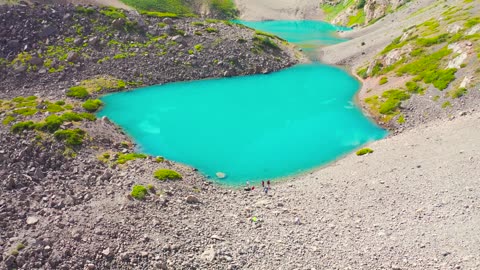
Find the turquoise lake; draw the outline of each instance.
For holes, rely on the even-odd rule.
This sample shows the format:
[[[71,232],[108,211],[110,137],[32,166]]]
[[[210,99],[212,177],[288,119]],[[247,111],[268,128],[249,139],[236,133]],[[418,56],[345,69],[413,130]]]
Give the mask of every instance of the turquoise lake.
[[[294,43],[306,51],[313,50],[322,46],[336,44],[347,40],[339,38],[335,35],[336,31],[346,31],[351,29],[340,26],[336,26],[325,22],[319,21],[304,20],[300,21],[283,20],[279,21],[245,21],[237,20],[236,22],[258,30],[274,34],[285,39],[290,42]]]
[[[190,165],[215,180],[217,171],[227,173],[227,177],[217,182],[232,185],[244,184],[246,180],[254,181],[284,177],[301,173],[332,161],[368,142],[383,138],[387,133],[363,115],[354,102],[354,95],[361,85],[343,69],[316,63],[299,65],[270,74],[174,83],[107,95],[101,98],[105,105],[97,116],[107,116],[123,128],[140,145],[138,151],[160,156]],[[312,36],[306,30],[306,39]]]

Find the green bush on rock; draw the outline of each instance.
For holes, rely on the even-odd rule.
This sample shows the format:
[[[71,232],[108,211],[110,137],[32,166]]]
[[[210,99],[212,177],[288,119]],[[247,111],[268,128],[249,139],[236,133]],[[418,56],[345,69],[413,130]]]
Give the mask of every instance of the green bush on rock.
[[[356,153],[357,156],[361,156],[375,152],[371,149],[369,148],[364,148],[359,150]]]
[[[148,192],[147,188],[142,185],[134,185],[131,192],[131,196],[136,199],[139,200],[144,200]]]
[[[83,99],[89,96],[89,93],[85,87],[81,86],[72,86],[74,87],[70,87],[66,94],[69,97],[77,98],[79,99]]]
[[[116,162],[119,164],[124,164],[129,161],[132,160],[139,159],[137,158],[143,159],[147,158],[147,155],[138,153],[130,153],[126,154],[121,153],[118,157]]]
[[[94,100],[90,99],[86,101],[82,104],[82,107],[86,110],[90,112],[94,112],[98,110],[103,104],[103,103],[101,100],[97,99]]]
[[[172,170],[166,169],[160,169],[154,172],[154,177],[157,179],[161,181],[171,180],[175,180],[182,179],[182,176],[177,172]]]
[[[84,131],[80,129],[74,129],[72,130],[59,130],[54,133],[54,137],[58,140],[62,140],[65,141],[66,145],[73,146],[77,146],[82,144],[85,136],[85,131]]]

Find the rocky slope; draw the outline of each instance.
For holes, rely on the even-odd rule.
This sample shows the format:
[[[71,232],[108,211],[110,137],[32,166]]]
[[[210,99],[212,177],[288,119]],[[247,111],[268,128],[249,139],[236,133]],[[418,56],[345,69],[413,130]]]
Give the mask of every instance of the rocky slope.
[[[136,12],[117,9],[66,5],[30,5],[22,3],[15,6],[0,6],[0,174],[0,269],[126,269],[205,268],[206,260],[191,257],[204,245],[190,245],[190,233],[202,235],[199,231],[186,231],[182,240],[177,239],[187,227],[180,225],[189,220],[186,216],[203,218],[194,213],[209,205],[208,200],[201,205],[202,198],[224,196],[193,169],[156,157],[135,153],[135,147],[124,133],[106,119],[98,119],[92,114],[102,103],[94,98],[104,93],[166,82],[269,72],[292,65],[298,61],[284,41],[266,36],[247,28],[222,21],[181,18],[161,13],[148,13],[141,15]],[[154,218],[150,214],[153,209],[161,215]],[[211,229],[201,226],[204,232]]]
[[[388,13],[394,11],[410,0],[320,0],[320,5],[325,14],[325,18],[335,24],[354,27],[369,24],[374,22]]]
[[[344,34],[354,39],[345,43],[322,49],[320,53],[322,60],[328,63],[347,65],[363,80],[363,87],[359,94],[359,101],[369,113],[385,126],[398,131],[437,119],[446,119],[465,112],[478,109],[478,100],[480,99],[479,82],[476,75],[480,66],[478,55],[480,49],[479,34],[479,26],[480,8],[472,2],[455,1],[447,5],[433,0],[408,2],[405,8],[382,19],[376,24]]]

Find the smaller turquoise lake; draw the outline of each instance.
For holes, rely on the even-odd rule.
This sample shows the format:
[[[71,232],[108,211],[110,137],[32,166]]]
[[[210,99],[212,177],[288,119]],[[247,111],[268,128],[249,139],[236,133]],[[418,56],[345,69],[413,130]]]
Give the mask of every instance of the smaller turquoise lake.
[[[105,105],[97,116],[107,116],[126,131],[140,145],[138,151],[153,155],[157,155],[189,165],[222,184],[241,185],[247,180],[253,181],[280,178],[301,173],[332,161],[368,142],[383,138],[388,133],[363,115],[354,102],[354,96],[360,86],[358,81],[343,70],[335,67],[316,63],[299,65],[269,74],[174,83],[137,89],[133,91],[111,94],[101,98]],[[274,33],[292,42],[298,43],[323,45],[341,42],[333,33],[339,28],[322,22],[300,21],[302,22],[282,21],[278,22],[241,22],[258,29]],[[226,173],[227,179],[216,179],[216,172]]]
[[[237,20],[236,22],[258,30],[274,34],[285,39],[290,42],[295,44],[306,51],[310,51],[322,46],[336,44],[347,40],[339,38],[335,35],[336,31],[346,31],[351,29],[349,28],[340,26],[336,26],[325,22],[319,21],[304,20],[300,21],[283,20],[279,21],[245,21]]]

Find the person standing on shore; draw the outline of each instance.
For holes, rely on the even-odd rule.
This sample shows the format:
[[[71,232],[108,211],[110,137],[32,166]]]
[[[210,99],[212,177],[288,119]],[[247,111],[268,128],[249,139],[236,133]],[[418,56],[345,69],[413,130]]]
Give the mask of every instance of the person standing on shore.
[[[261,185],[262,183],[262,187],[263,189],[265,187],[265,183],[262,179]]]
[[[267,180],[267,188],[270,189],[271,188],[270,185],[270,180]]]

